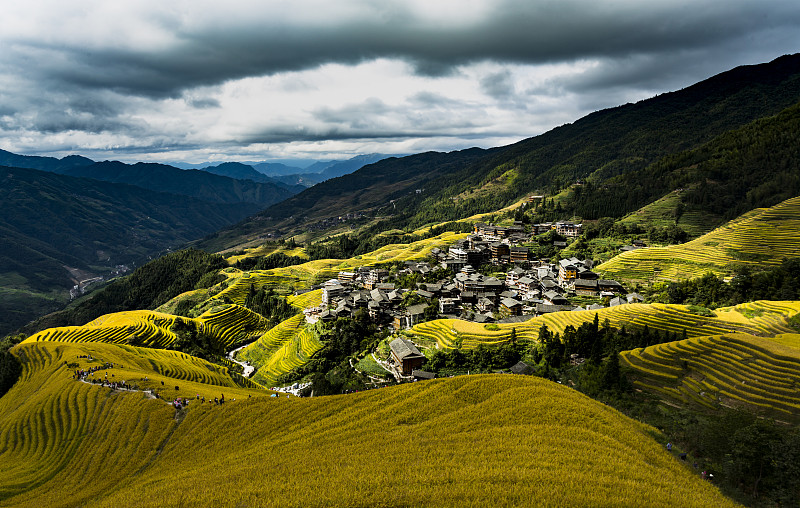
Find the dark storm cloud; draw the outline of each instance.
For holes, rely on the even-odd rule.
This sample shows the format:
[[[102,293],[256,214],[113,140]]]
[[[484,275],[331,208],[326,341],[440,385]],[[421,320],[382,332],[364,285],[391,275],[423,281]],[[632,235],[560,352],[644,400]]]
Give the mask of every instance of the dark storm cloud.
[[[187,28],[176,31],[177,41],[160,50],[141,50],[120,45],[88,51],[80,46],[21,41],[35,46],[37,53],[48,58],[35,64],[42,77],[83,87],[109,89],[129,94],[153,97],[177,96],[184,89],[245,77],[312,68],[328,62],[351,64],[380,57],[401,58],[413,63],[418,72],[430,75],[450,74],[456,65],[483,60],[523,63],[542,63],[591,58],[622,58],[638,54],[658,54],[709,47],[722,47],[736,40],[756,38],[766,30],[795,30],[800,23],[800,10],[795,2],[711,2],[690,4],[642,2],[614,6],[574,1],[534,2],[528,0],[498,2],[477,21],[460,22],[459,11],[436,23],[421,19],[401,6],[382,10],[376,4],[362,14],[333,19],[327,26],[313,26],[291,21],[262,19],[254,12],[252,25],[228,25],[224,19],[197,29]]]
[[[300,129],[270,128],[258,133],[253,133],[239,140],[242,144],[269,143],[286,143],[302,141],[312,142],[334,140],[396,140],[434,137],[442,134],[422,131],[381,131],[332,128],[326,129]]]
[[[481,79],[480,84],[482,90],[488,95],[499,100],[504,100],[513,97],[515,94],[515,89],[510,71],[507,70],[490,74]]]
[[[474,11],[475,1],[430,4],[373,0],[308,5],[299,0],[279,9],[273,3],[252,2],[246,9],[239,0],[219,9],[214,2],[176,3],[175,9],[155,9],[155,2],[127,3],[126,16],[82,17],[79,0],[63,3],[50,2],[55,15],[39,19],[43,6],[22,7],[33,21],[31,30],[2,30],[17,25],[0,23],[0,129],[20,139],[31,140],[38,133],[76,132],[105,135],[102,144],[113,134],[136,146],[120,146],[119,151],[163,152],[200,148],[196,140],[240,144],[459,137],[530,135],[589,111],[685,86],[737,65],[768,61],[786,52],[800,51],[800,8],[795,0],[754,1],[736,0],[593,2],[582,0],[511,0],[487,2]],[[213,122],[229,103],[220,86],[244,78],[367,62],[380,58],[405,60],[419,77],[475,76],[481,97],[451,98],[442,93],[416,92],[400,98],[367,98],[347,105],[339,102],[306,104],[297,98],[296,113],[284,112],[266,122],[248,117],[245,110],[234,129]],[[525,84],[516,69],[504,64],[562,64],[578,71],[542,73],[550,78]],[[302,75],[264,90],[265,95],[325,88],[325,80],[305,81]],[[190,123],[177,118],[153,118],[167,103],[178,113],[202,118],[193,132],[171,132]],[[489,108],[522,115],[520,122],[487,118]],[[372,76],[376,90],[390,77]],[[521,132],[525,122],[536,123],[536,129]],[[480,70],[461,66],[487,62]],[[55,135],[52,146],[64,141]]]

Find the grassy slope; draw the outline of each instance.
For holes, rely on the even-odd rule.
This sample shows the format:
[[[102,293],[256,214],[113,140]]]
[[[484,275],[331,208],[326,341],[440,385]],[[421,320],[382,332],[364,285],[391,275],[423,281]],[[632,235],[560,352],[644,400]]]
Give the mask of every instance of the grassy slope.
[[[136,348],[98,343],[67,344],[43,342],[21,344],[13,350],[25,367],[20,380],[0,402],[0,505],[41,504],[51,506],[77,506],[88,502],[126,476],[134,474],[149,463],[176,426],[175,411],[162,400],[150,399],[140,392],[112,392],[108,389],[72,380],[72,369],[63,363],[77,363],[82,369],[113,361],[115,367],[95,374],[100,380],[107,372],[110,379],[137,384],[139,389],[156,389],[164,398],[204,396],[208,399],[225,394],[228,400],[269,395],[266,391],[241,388],[230,377],[225,369],[177,352]],[[92,355],[94,362],[77,356]]]
[[[512,328],[520,340],[537,340],[540,327],[544,324],[552,331],[561,333],[569,325],[576,327],[585,322],[591,322],[597,314],[601,323],[607,318],[612,326],[641,327],[647,325],[652,330],[680,333],[685,330],[690,337],[732,332],[744,332],[762,336],[770,336],[793,332],[787,320],[800,312],[800,302],[770,302],[762,301],[732,307],[717,309],[714,317],[702,316],[690,312],[687,306],[666,304],[629,304],[592,311],[567,311],[547,314],[522,323],[498,324],[498,330],[487,330],[485,325],[452,319],[431,321],[419,324],[411,329],[410,333],[438,343],[439,347],[452,348],[461,339],[461,347],[472,348],[481,343],[493,344],[506,342],[510,339]]]
[[[28,343],[13,350],[24,362],[23,380],[0,400],[0,472],[0,506],[73,506],[88,503],[112,506],[367,506],[475,506],[544,503],[562,506],[596,506],[610,503],[634,506],[733,506],[710,484],[703,481],[663,450],[656,431],[567,388],[541,379],[510,376],[475,376],[413,384],[350,395],[308,399],[245,399],[245,390],[232,403],[233,389],[225,388],[227,403],[223,406],[192,404],[180,419],[168,405],[136,393],[111,393],[106,389],[73,381],[61,363],[89,352],[101,359],[132,365],[136,357],[113,345]]]
[[[713,409],[722,405],[746,408],[769,417],[795,421],[800,419],[800,335],[794,334],[782,335],[775,339],[755,337],[747,334],[726,334],[714,336],[701,337],[636,349],[621,354],[622,364],[629,368],[635,385],[674,402]]]
[[[718,274],[729,275],[736,264],[779,264],[784,257],[797,257],[800,253],[800,237],[796,234],[800,229],[800,197],[796,197],[769,208],[756,209],[696,239],[681,245],[666,247],[652,247],[622,253],[596,268],[606,277],[624,281],[643,281],[674,280],[699,277],[709,272]]]
[[[684,191],[676,190],[618,220],[621,224],[630,225],[637,224],[646,230],[652,227],[665,227],[675,224],[692,236],[699,236],[708,232],[713,226],[722,222],[719,217],[705,211],[690,210],[682,214],[677,222],[675,212],[676,208],[681,202]]]

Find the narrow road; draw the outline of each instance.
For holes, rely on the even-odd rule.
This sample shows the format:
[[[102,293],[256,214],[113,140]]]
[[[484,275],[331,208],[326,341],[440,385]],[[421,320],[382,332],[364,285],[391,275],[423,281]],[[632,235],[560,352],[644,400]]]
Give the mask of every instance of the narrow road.
[[[243,377],[248,378],[252,375],[256,368],[252,366],[247,362],[243,362],[239,361],[235,358],[235,354],[240,350],[244,348],[250,344],[247,344],[233,350],[228,353],[228,358],[232,361],[242,366],[244,370],[243,373]]]

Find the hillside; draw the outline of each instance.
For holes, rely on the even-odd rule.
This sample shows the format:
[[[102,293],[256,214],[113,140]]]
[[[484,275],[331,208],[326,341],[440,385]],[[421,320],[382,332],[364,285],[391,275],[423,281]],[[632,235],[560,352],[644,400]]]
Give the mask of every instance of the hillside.
[[[651,180],[651,174],[642,175],[642,181],[626,197],[609,199],[602,191],[606,182],[624,174],[635,180],[642,170],[666,157],[699,147],[732,130],[759,119],[777,114],[800,101],[800,55],[790,55],[765,64],[739,67],[679,91],[663,94],[650,99],[597,112],[533,138],[491,151],[473,153],[475,157],[465,158],[465,151],[448,154],[427,154],[382,160],[343,178],[322,183],[201,244],[204,249],[219,250],[244,243],[265,232],[300,232],[328,218],[359,211],[390,218],[394,227],[402,228],[452,220],[499,209],[532,192],[556,195],[581,179],[589,185],[567,196],[561,205],[566,216],[575,214],[589,220],[605,216],[618,217],[634,211],[674,190]],[[793,174],[791,168],[767,164],[768,174],[760,176],[763,191],[747,197],[746,206],[772,206],[768,189],[782,188],[782,174]],[[696,203],[702,213],[733,217],[744,211],[739,200],[723,202],[698,198]],[[390,190],[376,193],[375,184],[391,185]],[[791,153],[791,164],[796,168],[796,153]],[[391,177],[392,172],[401,173],[402,178]],[[684,183],[701,183],[703,174],[699,179]]]
[[[656,195],[663,198],[623,218],[622,222],[633,223],[647,217],[649,208],[660,208],[662,220],[666,218],[689,231],[716,226],[726,220],[732,219],[754,208],[770,206],[800,194],[800,153],[797,148],[800,143],[800,102],[773,116],[762,118],[727,132],[696,148],[666,157],[638,172],[625,174],[606,180],[601,183],[591,180],[579,190],[574,188],[571,204],[578,215],[616,214],[602,207],[616,207],[621,210],[632,210]]]
[[[0,335],[9,332],[37,316],[61,307],[68,300],[68,290],[81,281],[102,275],[106,275],[118,265],[140,264],[151,256],[182,244],[230,224],[255,211],[259,207],[248,203],[230,204],[212,203],[183,196],[158,193],[132,186],[109,183],[28,169],[0,168],[0,197],[5,205],[0,210],[0,229],[4,240],[0,245]]]
[[[800,257],[800,239],[797,233],[800,229],[800,197],[794,197],[772,207],[753,210],[702,236],[684,244],[665,247],[651,247],[625,252],[598,266],[597,270],[607,277],[625,281],[657,281],[699,277],[709,272],[722,275],[731,275],[736,267],[742,265],[759,266],[780,264],[784,257]]]
[[[511,376],[474,376],[408,385],[341,396],[304,399],[263,398],[257,390],[238,388],[220,372],[205,380],[185,356],[102,344],[60,344],[43,342],[21,344],[13,350],[24,366],[22,381],[0,400],[0,434],[4,451],[0,457],[0,506],[74,506],[86,503],[133,506],[228,506],[274,504],[283,506],[384,505],[462,506],[527,504],[532,498],[569,506],[598,506],[613,498],[619,504],[643,506],[734,506],[709,483],[704,482],[663,449],[658,432],[563,386],[539,379]],[[224,394],[226,401],[222,406],[191,400],[188,408],[177,412],[171,406],[137,392],[116,391],[72,380],[71,371],[103,362],[113,362],[114,379],[133,381],[139,389],[145,375],[165,398],[199,394],[208,399]],[[394,453],[393,443],[402,443],[402,453]],[[75,358],[90,354],[94,360]]]
[[[431,191],[432,182],[444,175],[456,173],[495,150],[471,149],[447,154],[431,152],[400,158],[389,158],[362,168],[354,173],[335,178],[314,186],[290,198],[278,205],[273,206],[233,227],[221,231],[196,244],[198,248],[214,252],[240,245],[259,238],[266,232],[295,226],[300,223],[324,229],[329,227],[323,219],[335,219],[347,212],[370,211],[389,205],[390,201],[426,188]]]
[[[634,385],[678,404],[714,409],[721,406],[742,407],[768,417],[792,421],[800,420],[800,396],[797,388],[800,382],[800,336],[793,334],[780,335],[773,338],[764,338],[743,334],[725,334],[721,335],[699,337],[632,350],[621,354],[622,365],[630,369]]]

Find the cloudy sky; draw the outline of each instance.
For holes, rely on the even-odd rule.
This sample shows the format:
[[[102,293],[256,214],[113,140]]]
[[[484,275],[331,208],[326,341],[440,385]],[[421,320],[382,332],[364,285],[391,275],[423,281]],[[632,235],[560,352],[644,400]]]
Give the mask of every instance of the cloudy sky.
[[[0,148],[18,153],[60,156],[77,153],[96,159],[194,162],[283,158],[344,158],[360,153],[405,153],[503,145],[543,132],[597,110],[678,89],[738,65],[760,63],[800,50],[800,4],[795,0],[643,0],[617,1],[577,0],[340,0],[336,1],[276,0],[229,1],[183,0],[28,0],[4,4],[0,24]]]

